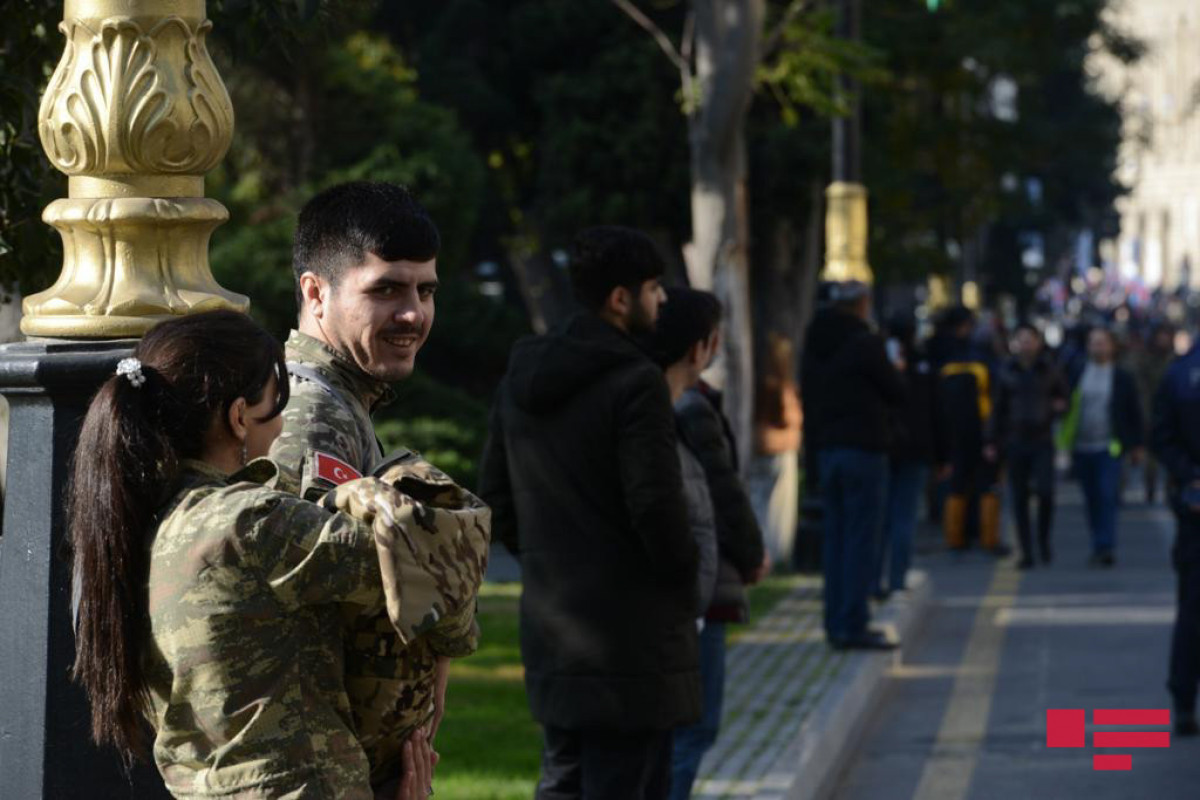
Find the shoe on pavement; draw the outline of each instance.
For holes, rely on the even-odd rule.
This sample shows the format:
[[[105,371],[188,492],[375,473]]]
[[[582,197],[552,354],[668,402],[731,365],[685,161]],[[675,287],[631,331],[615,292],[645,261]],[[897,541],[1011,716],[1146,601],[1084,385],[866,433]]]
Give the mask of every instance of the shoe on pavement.
[[[1017,569],[1022,570],[1027,570],[1034,567],[1034,561],[1032,557],[1028,556],[1023,556],[1017,563]]]
[[[889,640],[882,631],[870,629],[858,635],[845,639],[831,640],[831,644],[835,650],[871,650],[888,651],[897,649],[900,643]]]
[[[1012,553],[1012,548],[1004,544],[997,544],[990,551],[995,557],[1006,557]]]
[[[1176,710],[1174,713],[1174,732],[1177,736],[1188,737],[1200,735],[1200,726],[1193,711],[1182,711]]]

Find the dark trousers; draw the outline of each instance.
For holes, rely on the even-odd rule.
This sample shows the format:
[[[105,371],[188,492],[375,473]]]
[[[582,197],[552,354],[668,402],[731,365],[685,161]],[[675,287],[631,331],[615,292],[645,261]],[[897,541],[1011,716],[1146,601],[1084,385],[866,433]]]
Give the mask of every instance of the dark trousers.
[[[544,731],[545,743],[543,754],[542,775],[535,794],[535,800],[666,800],[669,790],[672,743],[672,731],[569,730],[547,726]]]
[[[925,462],[907,459],[896,459],[891,461],[887,488],[886,515],[883,525],[882,545],[876,553],[872,576],[872,592],[882,594],[886,586],[887,591],[900,591],[906,588],[906,575],[911,563],[912,545],[918,517],[921,492],[925,488],[929,470]]]
[[[1176,711],[1195,711],[1197,690],[1200,679],[1200,517],[1188,511],[1178,516],[1177,536],[1171,556],[1177,573],[1177,614],[1172,636],[1170,669],[1168,683]]]
[[[686,800],[692,795],[692,788],[704,755],[717,739],[722,714],[725,679],[726,624],[718,622],[708,622],[699,637],[700,651],[700,668],[703,691],[703,714],[699,723],[674,731],[670,800]]]
[[[825,631],[830,642],[842,641],[865,634],[869,621],[868,601],[874,557],[882,537],[884,505],[886,501],[888,474],[887,454],[849,448],[828,448],[821,451],[822,496],[824,504],[823,535],[824,607]]]
[[[1034,553],[1030,507],[1031,496],[1036,497],[1038,502],[1037,516],[1039,546],[1044,560],[1049,560],[1054,506],[1054,448],[1050,441],[1014,441],[1009,443],[1006,452],[1011,498],[1022,558],[1031,561]]]
[[[1115,550],[1119,505],[1119,492],[1121,461],[1106,451],[1096,452],[1076,452],[1074,456],[1075,470],[1085,497],[1087,516],[1091,533],[1093,554],[1111,553]]]

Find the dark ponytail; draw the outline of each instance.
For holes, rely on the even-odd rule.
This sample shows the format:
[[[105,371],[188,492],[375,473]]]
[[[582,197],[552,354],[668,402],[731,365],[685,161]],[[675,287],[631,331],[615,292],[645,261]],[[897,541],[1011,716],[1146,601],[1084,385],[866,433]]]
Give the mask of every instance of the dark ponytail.
[[[148,705],[148,690],[141,663],[148,604],[148,561],[150,536],[158,509],[173,495],[181,460],[201,456],[207,435],[240,396],[253,404],[261,401],[272,377],[276,378],[277,395],[271,417],[281,413],[289,395],[283,350],[275,339],[243,313],[216,311],[170,320],[152,328],[134,350],[146,382],[137,387],[128,376],[115,375],[103,384],[89,407],[72,462],[67,507],[78,599],[74,678],[85,687],[91,706],[92,735],[97,743],[115,745],[127,763],[144,752],[144,715]]]

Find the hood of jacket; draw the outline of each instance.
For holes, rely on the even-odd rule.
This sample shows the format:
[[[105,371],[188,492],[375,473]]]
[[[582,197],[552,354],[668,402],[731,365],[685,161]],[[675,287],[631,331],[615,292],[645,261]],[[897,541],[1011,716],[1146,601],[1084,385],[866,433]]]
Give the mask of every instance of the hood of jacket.
[[[518,341],[511,352],[507,379],[513,402],[524,411],[535,414],[551,412],[595,383],[602,375],[619,366],[649,360],[648,356],[631,337],[593,314],[579,313],[551,333]]]
[[[866,322],[851,314],[830,307],[819,312],[814,319],[807,336],[806,346],[817,361],[826,362],[830,360],[847,344],[859,335],[870,332],[871,328]]]

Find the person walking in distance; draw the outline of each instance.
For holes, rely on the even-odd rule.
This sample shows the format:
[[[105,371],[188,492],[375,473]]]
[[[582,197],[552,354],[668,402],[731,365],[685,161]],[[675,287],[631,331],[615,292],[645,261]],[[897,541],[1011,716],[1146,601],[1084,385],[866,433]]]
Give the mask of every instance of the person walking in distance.
[[[653,332],[665,294],[659,282],[665,265],[648,236],[626,227],[597,227],[579,234],[569,263],[572,290],[584,309],[547,335],[522,340],[514,348],[491,410],[489,437],[481,463],[480,494],[492,508],[494,535],[520,558],[523,580],[520,625],[526,689],[533,717],[544,729],[542,773],[536,792],[537,800],[665,800],[669,790],[672,731],[701,719],[701,694],[696,617],[699,554],[687,516],[670,392],[662,370],[639,343]]]
[[[1134,379],[1128,371],[1115,365],[1116,341],[1111,331],[1098,326],[1089,332],[1087,340],[1087,362],[1072,377],[1069,409],[1060,430],[1060,448],[1073,453],[1075,467],[1085,498],[1092,548],[1090,563],[1094,566],[1110,567],[1114,566],[1122,457],[1128,456],[1135,464],[1142,460],[1143,419]]]
[[[1055,479],[1053,425],[1056,418],[1067,410],[1068,390],[1064,379],[1054,363],[1044,354],[1041,334],[1032,324],[1022,322],[1015,330],[1013,337],[1014,356],[997,371],[996,404],[986,455],[990,461],[1003,461],[1007,466],[1014,517],[1016,521],[1020,551],[1019,569],[1028,569],[1034,565],[1034,550],[1030,506],[1031,494],[1037,501],[1037,541],[1041,560],[1045,565],[1051,562]]]

